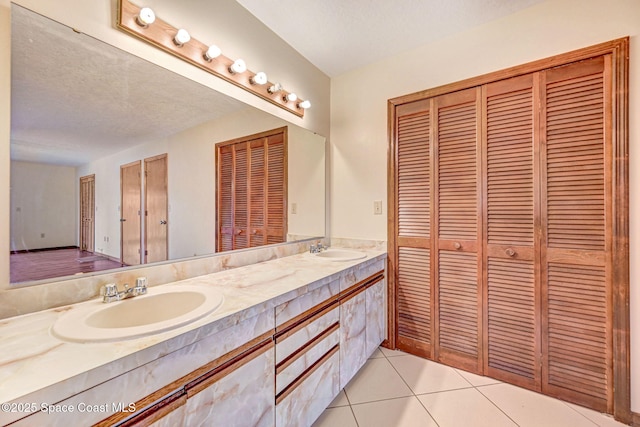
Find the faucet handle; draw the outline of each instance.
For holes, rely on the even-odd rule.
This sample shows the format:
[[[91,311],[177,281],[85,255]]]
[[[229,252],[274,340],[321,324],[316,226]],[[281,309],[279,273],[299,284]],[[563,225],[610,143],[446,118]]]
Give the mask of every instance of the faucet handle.
[[[112,297],[117,295],[118,293],[117,286],[114,282],[109,284],[103,285],[100,289],[100,294],[101,296]]]
[[[146,288],[147,286],[147,278],[145,277],[138,277],[137,279],[136,277],[135,286],[137,288]]]

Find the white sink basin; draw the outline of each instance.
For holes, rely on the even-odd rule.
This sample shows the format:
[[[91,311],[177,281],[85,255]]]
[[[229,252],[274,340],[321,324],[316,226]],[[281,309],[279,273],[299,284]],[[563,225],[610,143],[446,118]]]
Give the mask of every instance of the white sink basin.
[[[162,332],[179,327],[199,319],[213,312],[220,307],[224,299],[220,292],[206,286],[186,285],[164,285],[148,288],[148,294],[110,303],[102,303],[101,300],[79,305],[75,307],[60,317],[52,327],[52,334],[61,339],[74,342],[106,342],[124,340]]]
[[[342,249],[335,249],[331,248],[324,251],[314,254],[317,257],[328,260],[333,261],[348,261],[360,259],[364,258],[368,255],[362,252],[354,250]]]

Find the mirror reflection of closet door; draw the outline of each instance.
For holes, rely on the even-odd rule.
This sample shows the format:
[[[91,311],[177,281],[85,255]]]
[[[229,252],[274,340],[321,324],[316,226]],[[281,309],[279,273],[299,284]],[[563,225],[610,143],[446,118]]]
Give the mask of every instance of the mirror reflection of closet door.
[[[140,216],[141,204],[141,161],[137,161],[121,166],[121,260],[123,264],[130,265],[136,265],[141,263],[141,256],[140,252],[141,240],[141,220]]]
[[[167,242],[168,214],[167,173],[167,154],[162,154],[144,160],[145,180],[145,263],[163,261],[168,259],[168,246]]]
[[[80,177],[80,239],[79,246],[81,250],[86,251],[93,252],[95,244],[95,217],[95,175]]]

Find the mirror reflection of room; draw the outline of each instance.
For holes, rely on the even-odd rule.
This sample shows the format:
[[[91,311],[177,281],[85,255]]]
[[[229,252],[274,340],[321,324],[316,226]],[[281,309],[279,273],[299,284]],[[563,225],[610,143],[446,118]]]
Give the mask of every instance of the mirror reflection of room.
[[[225,250],[317,237],[325,235],[325,138],[294,125],[90,37],[14,4],[12,9],[11,238],[10,281],[21,286],[57,278],[155,262],[201,256]],[[275,228],[255,221],[234,226],[236,244],[223,248],[216,205],[218,186],[215,161],[217,145],[274,130],[286,129],[287,141],[282,173],[282,195],[271,199],[271,207],[278,205],[281,224]],[[248,246],[241,243],[244,234]]]

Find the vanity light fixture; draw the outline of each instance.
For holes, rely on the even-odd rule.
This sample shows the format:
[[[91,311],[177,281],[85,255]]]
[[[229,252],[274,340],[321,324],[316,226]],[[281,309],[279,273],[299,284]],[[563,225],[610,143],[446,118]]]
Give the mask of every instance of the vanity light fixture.
[[[274,94],[279,92],[283,89],[281,84],[279,83],[275,83],[268,88],[268,91],[270,94]]]
[[[180,47],[187,43],[191,40],[191,37],[189,33],[184,29],[179,29],[176,34],[173,40],[176,45]]]
[[[136,20],[139,25],[145,28],[154,23],[155,21],[155,14],[152,9],[147,7],[141,8]]]
[[[210,45],[207,50],[204,54],[204,58],[209,62],[218,57],[221,55],[221,50],[218,46],[214,45]]]
[[[239,74],[244,73],[247,69],[247,67],[245,61],[241,59],[238,59],[233,62],[229,68],[229,71],[233,74]]]
[[[118,17],[117,27],[131,35],[147,42],[199,68],[249,92],[301,118],[305,117],[305,109],[311,105],[308,101],[299,101],[297,96],[284,90],[281,84],[269,82],[265,71],[255,72],[248,70],[245,61],[241,59],[232,59],[224,55],[219,47],[193,39],[185,29],[174,26],[156,16],[152,9],[135,5],[131,0],[117,0],[118,10]]]
[[[268,80],[267,77],[266,73],[262,72],[257,72],[250,80],[252,84],[261,85],[262,85],[266,84]]]

